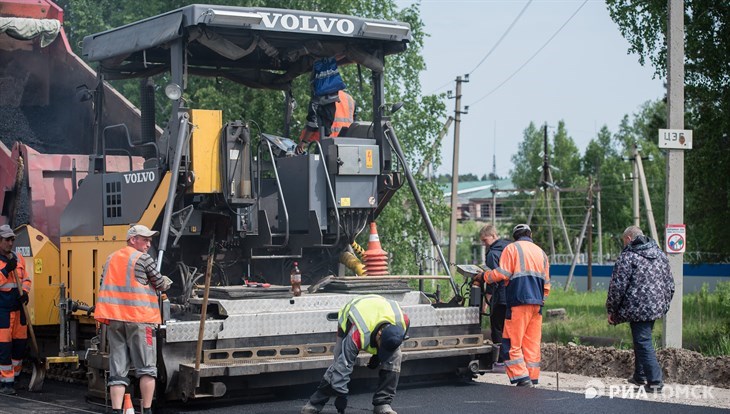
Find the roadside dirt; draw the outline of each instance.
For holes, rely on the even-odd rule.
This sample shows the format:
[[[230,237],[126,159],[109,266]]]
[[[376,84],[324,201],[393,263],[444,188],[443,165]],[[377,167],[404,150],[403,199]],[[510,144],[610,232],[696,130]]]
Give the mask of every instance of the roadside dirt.
[[[641,393],[626,381],[633,373],[634,356],[632,350],[621,350],[611,347],[599,347],[576,345],[561,345],[556,347],[556,343],[542,343],[541,374],[539,388],[550,389],[583,394],[588,398],[627,398],[678,404],[723,408],[730,409],[730,356],[716,357],[706,357],[696,352],[684,349],[663,349],[658,352],[658,358],[663,370],[665,386],[664,392],[656,394]],[[505,373],[488,373],[478,376],[476,381],[509,386],[509,381]],[[598,394],[589,394],[594,390],[598,390]]]
[[[542,344],[542,368],[547,371],[555,371],[601,378],[607,377],[627,378],[633,374],[634,358],[632,350],[621,350],[611,347],[600,347],[569,345],[558,345],[556,354],[556,344]],[[714,357],[706,357],[699,353],[684,349],[663,349],[658,351],[657,356],[663,370],[665,382],[693,385],[705,385],[726,388],[730,388],[730,356]]]

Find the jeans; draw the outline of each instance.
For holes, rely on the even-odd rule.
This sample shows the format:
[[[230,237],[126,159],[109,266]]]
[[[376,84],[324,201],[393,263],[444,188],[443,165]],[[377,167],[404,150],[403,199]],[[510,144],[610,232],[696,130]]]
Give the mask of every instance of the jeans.
[[[635,360],[634,380],[646,380],[649,385],[661,385],[663,381],[662,371],[658,363],[652,341],[652,332],[655,321],[636,322],[630,322],[630,325],[633,341]]]

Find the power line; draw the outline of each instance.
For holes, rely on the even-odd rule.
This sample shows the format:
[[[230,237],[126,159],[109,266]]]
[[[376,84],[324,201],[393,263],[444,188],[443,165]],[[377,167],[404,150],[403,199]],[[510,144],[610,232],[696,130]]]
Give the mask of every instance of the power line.
[[[524,13],[533,0],[529,0],[517,16],[506,30],[494,45],[476,66],[469,73],[470,75],[489,57],[504,39],[514,26]],[[450,85],[452,81],[449,81],[430,92],[429,95],[433,94]]]
[[[485,99],[495,92],[499,89],[510,80],[518,73],[528,64],[552,41],[573,18],[585,5],[589,0],[585,0],[578,8],[548,40],[526,61],[514,72],[507,78],[496,87],[488,93],[472,103],[468,106],[473,106]]]
[[[529,7],[533,0],[529,0],[517,16],[506,30],[494,45],[489,51],[475,67],[469,73],[470,75],[489,57],[504,39],[511,30],[527,9]]]

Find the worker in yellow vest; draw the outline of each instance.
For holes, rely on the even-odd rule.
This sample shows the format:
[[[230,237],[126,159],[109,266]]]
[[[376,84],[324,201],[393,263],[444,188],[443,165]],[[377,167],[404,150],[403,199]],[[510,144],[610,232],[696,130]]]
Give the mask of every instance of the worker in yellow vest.
[[[326,372],[318,388],[301,411],[302,414],[312,414],[319,413],[331,397],[335,397],[335,406],[339,414],[344,412],[347,406],[348,384],[360,351],[366,351],[372,355],[367,366],[372,369],[379,369],[379,384],[372,401],[374,414],[397,414],[390,406],[395,395],[399,377],[402,357],[400,347],[405,338],[410,322],[398,303],[378,295],[364,295],[351,300],[338,312],[338,328],[333,362]]]
[[[113,414],[121,414],[124,394],[130,382],[127,376],[131,365],[135,370],[142,397],[143,414],[152,413],[151,405],[154,394],[157,372],[156,330],[161,321],[157,292],[166,291],[173,282],[158,272],[155,261],[147,252],[151,245],[151,238],[158,233],[142,225],[134,225],[127,231],[127,246],[113,253],[109,256],[105,265],[98,297],[95,307],[95,319],[108,325],[107,334],[109,345],[109,385]]]

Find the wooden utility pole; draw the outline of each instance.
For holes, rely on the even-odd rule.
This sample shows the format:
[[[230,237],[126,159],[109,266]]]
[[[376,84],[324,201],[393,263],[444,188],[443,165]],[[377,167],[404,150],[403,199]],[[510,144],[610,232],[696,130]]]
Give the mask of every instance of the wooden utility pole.
[[[600,183],[599,188],[596,193],[596,208],[598,240],[598,259],[599,259],[598,263],[602,265],[603,263],[603,255],[602,232],[602,227],[601,204],[601,198]]]
[[[649,224],[650,231],[652,238],[659,243],[651,202],[645,175],[644,172],[641,154],[638,151],[638,146],[634,143],[634,157],[637,166],[638,176],[641,187],[644,200],[644,205],[646,210],[647,220]]]
[[[449,240],[449,265],[451,274],[455,274],[456,271],[454,265],[456,261],[457,230],[458,196],[459,168],[458,170],[459,158],[459,143],[461,114],[466,112],[461,112],[461,88],[463,82],[468,82],[468,75],[465,75],[465,81],[461,76],[457,76],[456,81],[455,107],[454,144],[453,152],[452,175],[451,202],[451,214]]]
[[[543,174],[543,179],[542,186],[546,204],[548,232],[550,241],[550,262],[554,262],[555,258],[555,247],[552,223],[550,200],[550,193],[549,189],[552,185],[550,171],[548,148],[548,143],[547,122],[544,127]]]
[[[588,225],[587,230],[588,234],[587,247],[587,291],[590,292],[592,291],[592,240],[592,217],[593,195],[593,191],[592,176],[589,176],[588,197]]]

